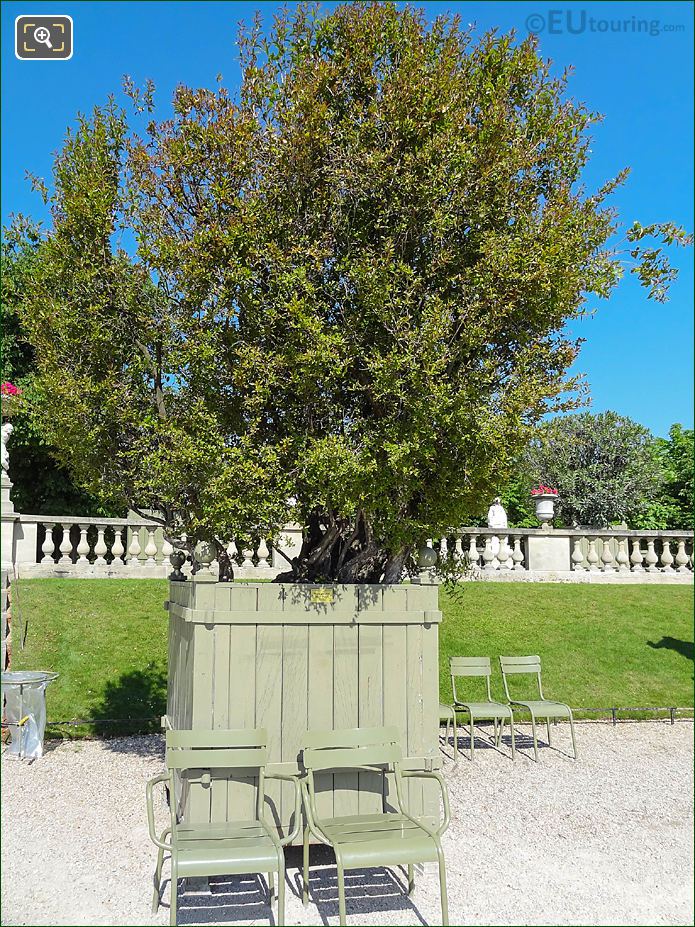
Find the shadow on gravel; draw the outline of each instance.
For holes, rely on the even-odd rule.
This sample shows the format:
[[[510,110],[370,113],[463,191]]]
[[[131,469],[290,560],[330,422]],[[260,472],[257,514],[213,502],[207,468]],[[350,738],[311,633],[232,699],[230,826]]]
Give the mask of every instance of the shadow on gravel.
[[[350,914],[386,911],[410,911],[412,922],[427,925],[413,901],[407,894],[407,883],[396,875],[396,870],[383,867],[366,869],[345,870],[345,881],[346,913],[350,921]],[[334,854],[330,848],[318,845],[310,848],[309,894],[310,902],[316,905],[323,924],[328,926],[330,917],[335,923],[339,915],[337,876]],[[287,867],[296,870],[289,875],[289,888],[296,897],[301,897],[302,890],[301,859],[302,851],[300,847],[290,847],[287,852]]]
[[[184,890],[179,887],[177,919],[179,925],[244,921],[252,923],[261,922],[276,925],[275,909],[271,912],[266,882],[262,876],[256,874],[209,878],[210,891],[200,891],[195,888],[190,889],[188,879],[183,882]],[[163,891],[164,907],[168,907],[168,892],[165,887]]]

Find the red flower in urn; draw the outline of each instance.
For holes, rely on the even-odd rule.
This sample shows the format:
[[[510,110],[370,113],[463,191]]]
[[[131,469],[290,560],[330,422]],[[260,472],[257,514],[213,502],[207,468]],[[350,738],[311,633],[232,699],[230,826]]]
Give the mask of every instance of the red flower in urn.
[[[558,490],[554,488],[549,487],[539,483],[539,487],[531,489],[531,496],[546,495],[558,495]]]

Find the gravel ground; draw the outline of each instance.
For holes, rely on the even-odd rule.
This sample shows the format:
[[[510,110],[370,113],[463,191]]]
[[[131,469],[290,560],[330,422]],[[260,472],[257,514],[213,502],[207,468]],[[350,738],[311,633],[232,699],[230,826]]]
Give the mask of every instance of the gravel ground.
[[[610,724],[578,724],[579,759],[576,763],[555,749],[543,749],[537,766],[525,750],[515,763],[480,741],[475,760],[444,761],[454,820],[444,839],[448,870],[451,924],[687,925],[693,923],[693,724],[677,723]],[[148,838],[144,805],[144,782],[162,769],[162,738],[153,736],[50,745],[45,757],[31,765],[2,757],[2,925],[168,925],[168,884],[157,916],[150,913],[151,880],[156,854]],[[402,895],[402,870],[375,869],[348,874],[348,922],[355,925],[440,924],[437,877],[432,871],[420,876],[413,900]],[[178,924],[274,924],[256,877],[235,877],[180,889]],[[300,853],[288,851],[287,925],[337,924],[337,894],[334,868],[326,851],[313,851],[312,904],[304,910],[298,897]],[[568,731],[559,728],[553,744],[564,745]]]

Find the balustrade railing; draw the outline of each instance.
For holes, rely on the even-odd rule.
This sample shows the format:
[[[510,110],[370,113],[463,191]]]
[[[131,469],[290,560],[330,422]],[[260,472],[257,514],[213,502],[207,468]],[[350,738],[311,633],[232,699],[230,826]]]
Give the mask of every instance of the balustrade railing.
[[[174,548],[158,523],[147,520],[57,516],[53,517],[20,515],[20,536],[16,544],[16,561],[19,571],[27,575],[89,575],[168,576],[173,570],[170,558]],[[241,578],[272,578],[287,567],[283,557],[275,556],[271,544],[264,539],[229,541],[226,550],[234,565],[235,575]],[[182,568],[182,572],[189,575],[192,565],[188,562]],[[212,569],[219,565],[214,561]]]
[[[590,581],[629,576],[646,581],[685,581],[693,578],[693,531],[634,531],[623,529],[541,529],[465,527],[431,543],[442,560],[453,559],[464,569],[467,578],[494,578],[525,579],[557,577],[567,580]],[[140,518],[125,519],[18,515],[15,539],[15,561],[20,575],[146,576],[163,578],[172,572],[171,555],[174,549],[158,523]],[[245,540],[229,540],[226,550],[234,565],[235,577],[247,579],[271,579],[288,568],[286,560],[266,539]],[[301,527],[295,525],[287,526],[279,543],[291,557],[301,542]],[[185,563],[183,573],[190,573],[191,564]],[[212,562],[213,573],[219,564]]]
[[[532,529],[510,528],[506,530],[477,527],[466,527],[434,543],[441,558],[452,557],[464,567],[472,577],[481,574],[530,573],[652,574],[693,574],[693,531],[636,531],[624,529]],[[548,548],[553,552],[553,563],[551,567],[546,564]]]
[[[487,573],[496,572],[520,572],[528,570],[526,548],[522,529],[510,529],[506,532],[499,529],[477,527],[461,529],[450,536],[441,539],[434,544],[441,559],[452,558],[465,569],[474,573],[479,570]]]
[[[572,551],[571,556],[572,570],[577,572],[630,573],[636,574],[645,573],[693,573],[693,533],[672,531],[655,532],[625,531],[578,531],[572,532]]]

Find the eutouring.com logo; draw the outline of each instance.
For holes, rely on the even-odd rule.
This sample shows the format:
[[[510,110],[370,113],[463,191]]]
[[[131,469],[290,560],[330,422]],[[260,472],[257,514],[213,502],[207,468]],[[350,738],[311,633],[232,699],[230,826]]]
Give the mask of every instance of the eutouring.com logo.
[[[585,9],[568,8],[550,10],[545,13],[533,12],[526,18],[526,26],[529,32],[563,35],[602,34],[647,35],[653,37],[669,33],[685,32],[685,25],[681,23],[668,23],[658,19],[646,19],[635,15],[600,17]]]

